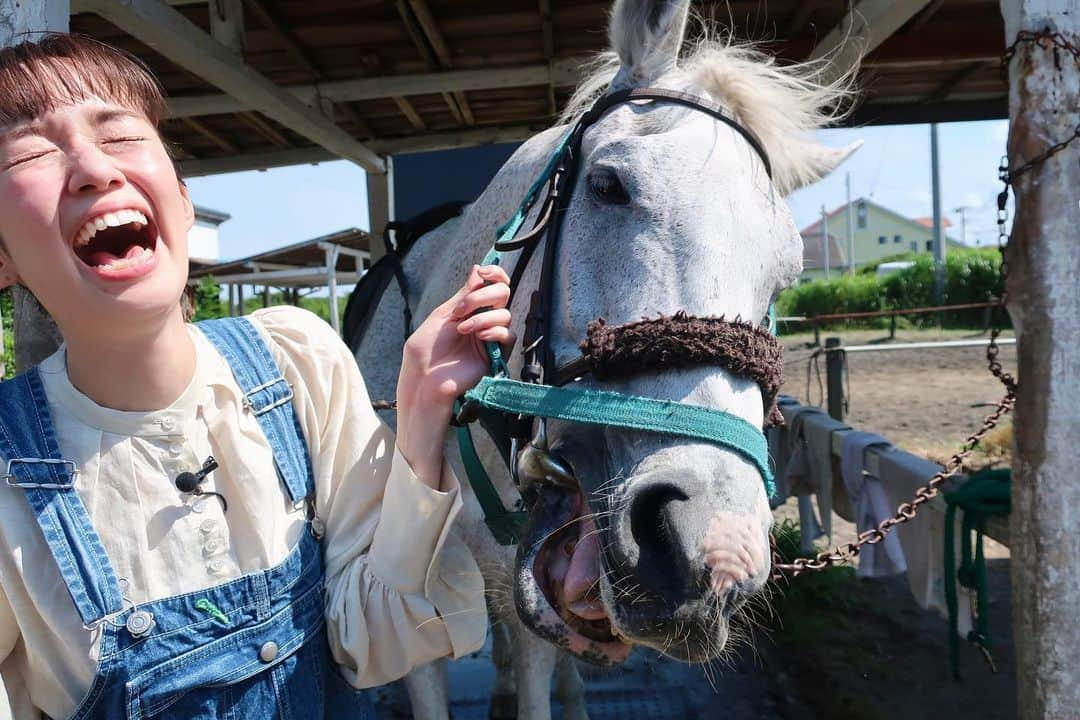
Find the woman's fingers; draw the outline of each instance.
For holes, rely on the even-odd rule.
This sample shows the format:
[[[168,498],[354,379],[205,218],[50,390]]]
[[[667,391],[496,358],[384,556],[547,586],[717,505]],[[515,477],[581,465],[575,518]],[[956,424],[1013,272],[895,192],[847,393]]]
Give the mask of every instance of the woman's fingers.
[[[459,334],[477,334],[483,331],[497,327],[508,328],[512,317],[508,309],[502,308],[487,310],[476,314],[459,323],[457,327]]]
[[[503,352],[509,352],[512,348],[516,341],[516,336],[514,332],[507,327],[499,326],[495,326],[475,333],[475,337],[484,342],[494,342],[501,346]]]
[[[461,299],[454,308],[453,317],[457,319],[464,318],[483,308],[502,308],[506,306],[510,295],[510,287],[503,283],[499,283],[485,286],[470,292]]]

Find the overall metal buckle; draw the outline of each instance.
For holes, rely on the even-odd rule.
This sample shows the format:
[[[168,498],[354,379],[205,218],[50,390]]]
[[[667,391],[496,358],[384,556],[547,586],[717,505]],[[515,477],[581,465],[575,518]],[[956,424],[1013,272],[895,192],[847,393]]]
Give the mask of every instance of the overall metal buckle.
[[[13,458],[8,461],[5,473],[1,476],[8,486],[26,489],[46,489],[63,490],[72,489],[79,472],[77,464],[73,461],[42,458]],[[68,479],[66,483],[44,483],[19,481],[13,471],[16,464],[33,464],[60,465],[69,469],[61,475],[66,475]]]
[[[261,415],[289,402],[291,402],[294,396],[292,384],[287,381],[283,376],[276,379],[253,388],[249,392],[245,393],[242,403],[243,407],[251,411],[256,416]],[[288,389],[283,396],[267,405],[256,408],[251,398],[258,393],[271,388],[284,382]]]

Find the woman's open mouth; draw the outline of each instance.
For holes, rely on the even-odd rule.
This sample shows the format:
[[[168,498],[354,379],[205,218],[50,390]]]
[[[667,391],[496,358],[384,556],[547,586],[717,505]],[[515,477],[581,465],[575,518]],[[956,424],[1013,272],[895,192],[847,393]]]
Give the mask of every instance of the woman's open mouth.
[[[139,210],[124,209],[101,214],[92,218],[77,232],[73,245],[76,256],[97,275],[108,279],[123,280],[141,276],[153,267],[159,235],[156,225]]]

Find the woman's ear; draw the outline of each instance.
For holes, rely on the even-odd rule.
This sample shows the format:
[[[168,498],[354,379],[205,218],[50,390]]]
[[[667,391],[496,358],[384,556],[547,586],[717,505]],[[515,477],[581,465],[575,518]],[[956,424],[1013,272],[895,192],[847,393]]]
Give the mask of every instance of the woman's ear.
[[[193,203],[187,190],[186,185],[183,180],[178,178],[179,191],[183,200],[187,232],[193,228],[195,216]]]
[[[20,283],[20,279],[18,274],[2,240],[0,238],[0,290],[7,288]]]

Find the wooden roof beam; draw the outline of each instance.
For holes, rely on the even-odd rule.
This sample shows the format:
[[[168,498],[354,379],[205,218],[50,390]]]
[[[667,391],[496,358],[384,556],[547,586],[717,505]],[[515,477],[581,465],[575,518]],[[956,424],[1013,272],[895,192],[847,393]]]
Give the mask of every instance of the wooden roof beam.
[[[545,65],[518,66],[484,69],[458,70],[417,74],[362,78],[353,80],[331,81],[314,85],[295,85],[284,88],[305,103],[314,103],[318,95],[336,102],[348,102],[445,92],[497,89],[551,85],[558,87],[573,86],[580,77],[580,68],[586,62],[586,58],[568,58]],[[228,95],[176,96],[169,99],[169,117],[174,118],[239,112],[252,109],[250,105]]]
[[[399,14],[404,22],[413,41],[430,68],[452,68],[453,62],[449,47],[428,5],[426,0],[398,0],[396,4]],[[470,126],[475,124],[474,116],[464,91],[442,92],[444,100],[457,121]]]
[[[238,117],[250,127],[272,143],[282,148],[292,147],[292,144],[272,126],[264,120],[261,116],[254,112],[244,112],[238,114]]]
[[[531,125],[516,125],[421,134],[407,137],[372,141],[369,146],[379,153],[393,155],[477,146],[486,144],[523,141],[540,131]],[[178,163],[182,177],[192,177],[251,170],[262,170],[277,167],[316,163],[333,160],[335,156],[319,146],[257,153],[219,158],[199,159]]]
[[[392,99],[414,128],[418,130],[427,130],[425,122],[410,102],[404,97],[396,96]]]
[[[550,64],[555,54],[551,0],[538,0],[538,6],[541,22],[541,38],[544,55]],[[558,110],[555,97],[554,86],[551,82],[547,85],[547,96],[550,114],[554,117]]]
[[[850,9],[841,20],[812,50],[807,59],[829,58],[830,62],[825,74],[827,79],[836,78],[846,72],[858,62],[860,57],[866,57],[926,6],[932,0],[862,0]]]
[[[305,50],[277,16],[262,0],[243,0],[248,8],[259,20],[266,29],[270,31],[300,65],[316,80],[320,79],[322,74]]]
[[[989,65],[983,62],[973,62],[952,75],[933,92],[926,97],[925,103],[936,103],[944,101],[956,88],[973,75]]]
[[[224,151],[228,153],[235,154],[239,152],[238,148],[229,141],[200,122],[192,118],[183,118],[182,122],[190,128],[210,141]]]
[[[306,105],[292,94],[242,62],[230,51],[162,0],[125,0],[121,3],[110,0],[72,0],[71,12],[94,12],[173,62],[246,104],[246,109],[254,109],[341,157],[351,160],[371,172],[386,172],[383,160],[318,111]]]

